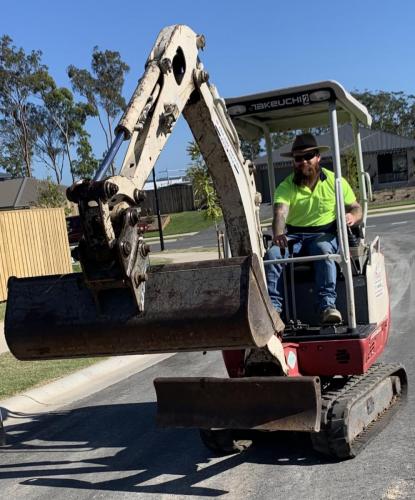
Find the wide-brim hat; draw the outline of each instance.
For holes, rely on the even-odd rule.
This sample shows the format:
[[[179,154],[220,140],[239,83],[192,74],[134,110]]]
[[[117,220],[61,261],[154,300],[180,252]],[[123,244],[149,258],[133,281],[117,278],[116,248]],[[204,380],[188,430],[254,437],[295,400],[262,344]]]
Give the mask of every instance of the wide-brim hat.
[[[297,135],[294,141],[290,152],[280,153],[281,157],[291,157],[313,151],[317,150],[319,152],[327,151],[331,147],[324,145],[319,145],[316,140],[313,134],[309,133]]]

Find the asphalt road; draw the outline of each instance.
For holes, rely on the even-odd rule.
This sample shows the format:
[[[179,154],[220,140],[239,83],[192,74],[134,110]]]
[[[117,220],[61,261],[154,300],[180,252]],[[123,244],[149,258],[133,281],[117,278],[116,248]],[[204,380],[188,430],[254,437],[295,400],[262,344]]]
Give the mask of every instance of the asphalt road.
[[[191,249],[195,250],[209,248],[215,249],[217,245],[217,236],[215,227],[212,227],[207,229],[203,230],[196,234],[186,235],[179,235],[172,238],[166,237],[164,241],[167,258],[168,251],[177,251]],[[407,211],[397,212],[390,216],[385,213],[369,216],[367,223],[370,230],[380,223],[382,227],[388,228],[388,218],[391,217],[391,227],[409,224],[411,220],[411,213],[415,214],[415,209]],[[272,209],[270,205],[266,204],[261,207],[261,220],[272,217]],[[160,252],[160,244],[158,240],[153,240],[150,244],[153,252]],[[219,224],[219,229],[224,229],[224,224]]]
[[[48,498],[82,499],[103,498],[188,498],[277,499],[291,500],[308,499],[398,499],[415,497],[415,404],[413,396],[391,423],[357,458],[344,462],[332,462],[312,451],[308,435],[277,435],[239,455],[216,457],[200,443],[196,430],[159,430],[155,425],[154,419],[156,408],[152,380],[158,376],[204,375],[217,376],[225,375],[219,353],[177,355],[52,415],[45,415],[10,429],[10,446],[0,452],[0,497],[25,499]],[[414,213],[369,218],[369,235],[379,234],[386,257],[391,295],[392,323],[390,341],[382,360],[404,362],[408,372],[411,393],[415,380],[415,348],[413,298],[415,232]]]

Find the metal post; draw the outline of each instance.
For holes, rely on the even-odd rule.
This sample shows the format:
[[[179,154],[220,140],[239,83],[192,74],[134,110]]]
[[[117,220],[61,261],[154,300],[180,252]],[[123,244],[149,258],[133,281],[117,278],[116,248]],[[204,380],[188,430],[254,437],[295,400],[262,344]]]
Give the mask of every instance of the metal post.
[[[338,133],[336,102],[332,100],[329,104],[329,120],[331,132],[332,144],[332,150],[333,166],[335,177],[336,199],[337,228],[339,244],[339,252],[342,258],[340,264],[345,278],[347,303],[348,321],[348,326],[352,329],[356,329],[355,305],[353,283],[350,254],[347,234],[347,230],[345,214],[344,199],[342,185],[342,180],[340,151]]]
[[[359,182],[360,202],[362,206],[363,212],[363,236],[365,236],[366,222],[367,218],[368,206],[368,198],[366,186],[366,177],[364,168],[362,151],[361,144],[361,139],[357,121],[355,116],[352,116],[352,124],[354,139],[354,143],[356,160],[358,169],[359,178]]]
[[[230,242],[227,233],[226,229],[225,228],[224,235],[224,258],[227,259],[232,257],[232,251],[231,253]]]
[[[270,197],[270,204],[273,205],[274,194],[275,186],[275,176],[273,163],[272,152],[272,143],[270,133],[268,128],[263,124],[262,128],[264,132],[267,154],[268,174],[269,187]]]
[[[162,252],[165,248],[164,243],[163,232],[161,218],[159,206],[158,194],[155,174],[155,170],[154,167],[152,171],[153,179],[154,190],[155,196],[156,208],[158,223],[160,242],[160,246]]]

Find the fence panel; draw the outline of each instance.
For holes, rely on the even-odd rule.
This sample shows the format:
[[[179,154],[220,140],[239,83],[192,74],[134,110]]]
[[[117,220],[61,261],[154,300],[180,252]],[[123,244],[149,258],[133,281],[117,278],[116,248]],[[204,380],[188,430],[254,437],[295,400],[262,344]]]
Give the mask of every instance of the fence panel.
[[[168,214],[195,210],[193,191],[192,185],[187,184],[178,184],[174,185],[163,187],[157,189],[160,211],[163,214]],[[146,200],[143,202],[142,207],[147,209],[151,209],[154,215],[156,212],[156,207],[154,190],[148,190],[146,193]]]
[[[72,271],[71,260],[64,211],[60,208],[53,208],[49,209],[39,209],[4,211],[0,211],[0,301],[7,300],[7,281],[10,276],[23,277],[68,273]]]

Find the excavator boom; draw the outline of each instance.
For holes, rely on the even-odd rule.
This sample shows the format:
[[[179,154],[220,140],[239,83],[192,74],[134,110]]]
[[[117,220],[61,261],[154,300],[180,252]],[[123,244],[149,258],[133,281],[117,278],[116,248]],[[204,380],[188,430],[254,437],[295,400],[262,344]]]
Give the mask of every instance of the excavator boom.
[[[68,198],[78,204],[84,233],[77,250],[82,269],[80,274],[22,279],[11,279],[9,283],[5,333],[11,351],[18,359],[30,359],[130,354],[233,348],[263,347],[283,326],[267,295],[262,260],[264,250],[259,219],[260,196],[256,193],[252,165],[242,157],[237,133],[215,88],[209,84],[209,77],[198,58],[198,52],[204,45],[204,39],[185,26],[176,25],[162,30],[148,58],[143,75],[116,130],[116,138],[94,179],[77,182],[68,189]],[[189,124],[212,177],[219,197],[233,258],[223,261],[149,267],[149,248],[140,229],[141,203],[144,198],[142,189],[181,113]],[[130,141],[119,175],[106,176],[123,139]]]

